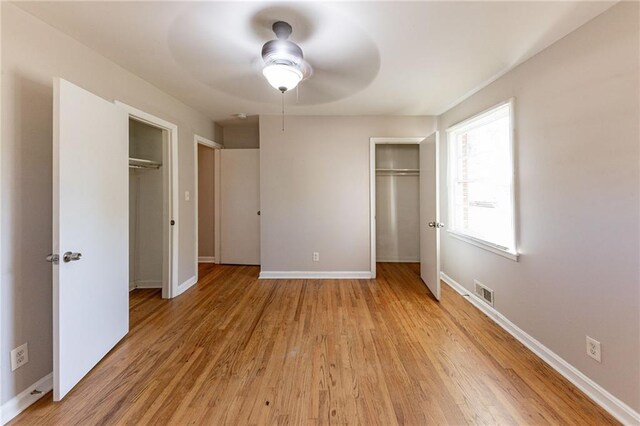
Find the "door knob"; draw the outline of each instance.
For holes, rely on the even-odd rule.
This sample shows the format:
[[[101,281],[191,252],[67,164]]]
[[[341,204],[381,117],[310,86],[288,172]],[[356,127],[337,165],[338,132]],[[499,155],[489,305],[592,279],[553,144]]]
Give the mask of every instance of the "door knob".
[[[434,228],[442,228],[446,225],[444,223],[434,222],[429,222],[428,225],[429,227]]]
[[[64,253],[63,257],[63,261],[66,263],[68,263],[72,261],[77,261],[81,259],[82,255],[81,253],[76,253],[68,251],[69,252]]]
[[[436,227],[436,222],[429,222],[428,225],[429,227],[434,228]]]
[[[59,262],[59,255],[57,254],[50,254],[46,256],[46,261],[51,263],[54,264],[58,264]]]

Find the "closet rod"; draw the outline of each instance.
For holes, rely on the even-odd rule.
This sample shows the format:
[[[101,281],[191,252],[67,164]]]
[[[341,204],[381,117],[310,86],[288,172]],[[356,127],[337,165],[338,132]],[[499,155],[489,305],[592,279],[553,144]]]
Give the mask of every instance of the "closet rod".
[[[381,176],[419,176],[420,174],[416,172],[397,172],[395,173],[379,173],[376,175]]]
[[[381,175],[387,175],[391,176],[396,175],[419,175],[419,169],[376,169],[376,174]]]
[[[134,158],[129,158],[129,168],[142,169],[159,169],[162,165],[161,163],[149,160]]]
[[[132,169],[147,169],[145,170],[154,169],[160,169],[160,166],[149,166],[131,165],[130,163],[129,168]]]

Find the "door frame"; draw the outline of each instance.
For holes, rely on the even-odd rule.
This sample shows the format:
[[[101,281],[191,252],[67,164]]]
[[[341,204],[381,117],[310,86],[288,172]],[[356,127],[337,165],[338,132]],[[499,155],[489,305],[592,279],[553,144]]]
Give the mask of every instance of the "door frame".
[[[177,296],[181,293],[178,280],[179,232],[180,223],[178,219],[179,214],[178,157],[178,127],[174,124],[119,101],[115,101],[116,105],[127,112],[130,118],[163,130],[166,136],[166,145],[163,149],[163,166],[167,172],[163,179],[163,193],[167,195],[167,199],[163,200],[163,217],[166,222],[174,220],[176,225],[163,227],[163,275],[162,298],[169,299]]]
[[[194,174],[195,214],[195,249],[194,253],[195,259],[195,268],[196,282],[198,278],[198,263],[200,262],[198,253],[199,235],[199,218],[198,207],[199,203],[198,180],[199,176],[198,165],[198,144],[214,149],[214,257],[211,263],[220,264],[220,162],[220,150],[225,148],[221,144],[196,134],[194,134]]]
[[[417,145],[428,136],[419,136],[417,137],[370,137],[370,166],[369,164],[370,178],[370,263],[371,278],[376,279],[376,202],[376,145],[389,144],[413,144]]]

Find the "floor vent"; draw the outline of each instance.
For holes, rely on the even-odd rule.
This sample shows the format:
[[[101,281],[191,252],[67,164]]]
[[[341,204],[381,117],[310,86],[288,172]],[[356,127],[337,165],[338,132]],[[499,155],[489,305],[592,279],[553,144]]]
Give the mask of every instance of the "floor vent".
[[[492,306],[494,305],[494,292],[490,289],[481,283],[474,279],[475,289],[475,294],[488,304]]]

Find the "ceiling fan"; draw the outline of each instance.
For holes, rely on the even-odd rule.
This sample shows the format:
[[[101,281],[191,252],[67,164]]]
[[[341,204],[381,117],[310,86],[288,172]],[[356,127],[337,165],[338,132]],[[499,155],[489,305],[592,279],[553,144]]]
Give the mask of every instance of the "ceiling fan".
[[[266,2],[227,2],[225,7],[220,7],[221,3],[209,2],[195,2],[173,25],[169,46],[175,61],[195,78],[204,84],[231,97],[231,101],[239,104],[235,109],[251,111],[259,105],[272,105],[281,100],[281,87],[285,88],[285,101],[290,100],[293,108],[300,109],[341,101],[361,91],[373,82],[380,70],[380,53],[374,40],[352,17],[339,11],[329,2],[287,2],[273,6],[265,6]]]
[[[271,40],[263,45],[261,54],[265,64],[262,73],[272,87],[284,93],[295,88],[302,80],[309,77],[312,72],[310,65],[304,61],[302,49],[295,43],[288,39],[293,30],[289,23],[282,21],[277,21],[272,25],[272,29],[276,36],[276,40]]]

